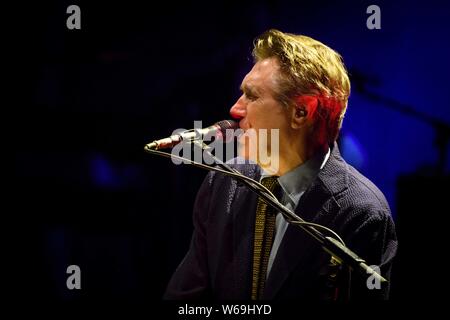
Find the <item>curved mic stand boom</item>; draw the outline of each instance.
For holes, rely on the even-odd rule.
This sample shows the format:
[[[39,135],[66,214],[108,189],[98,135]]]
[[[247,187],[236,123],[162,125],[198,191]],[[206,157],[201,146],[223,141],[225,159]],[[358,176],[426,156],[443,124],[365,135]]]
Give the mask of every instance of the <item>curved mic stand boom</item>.
[[[271,206],[283,214],[287,221],[302,228],[305,232],[318,241],[322,248],[327,252],[340,264],[344,264],[357,271],[363,276],[372,277],[381,284],[388,281],[375,270],[366,264],[365,260],[361,258],[347,247],[340,237],[333,231],[323,226],[308,222],[304,220],[279,202],[275,196],[260,183],[244,175],[235,169],[231,167],[216,157],[209,151],[209,147],[197,140],[188,141],[201,148],[211,157],[220,168],[206,165],[192,160],[168,153],[154,150],[147,146],[143,149],[149,153],[171,158],[175,158],[181,160],[185,163],[208,170],[220,172],[233,178],[244,184],[252,191],[262,198]],[[324,229],[332,234],[335,237],[326,236],[316,228]]]

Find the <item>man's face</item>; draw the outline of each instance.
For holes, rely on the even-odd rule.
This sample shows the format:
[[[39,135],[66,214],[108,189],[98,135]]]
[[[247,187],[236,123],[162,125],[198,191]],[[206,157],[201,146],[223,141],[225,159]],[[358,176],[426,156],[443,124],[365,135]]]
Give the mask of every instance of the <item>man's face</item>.
[[[269,155],[277,150],[279,146],[273,145],[281,141],[275,141],[285,138],[289,130],[289,113],[288,108],[275,99],[275,94],[277,86],[276,80],[279,69],[278,61],[274,58],[269,58],[256,63],[252,69],[244,78],[241,87],[243,93],[230,110],[231,116],[236,119],[240,119],[239,125],[246,133],[239,141],[242,147],[240,151],[242,157],[254,160],[261,160],[250,155],[249,145],[254,142],[260,149],[266,147]],[[274,135],[272,130],[272,136],[270,129],[279,129],[279,139]],[[267,138],[265,138],[265,132],[267,132]],[[261,154],[261,150],[258,150],[258,154]],[[269,129],[267,131],[260,129]]]

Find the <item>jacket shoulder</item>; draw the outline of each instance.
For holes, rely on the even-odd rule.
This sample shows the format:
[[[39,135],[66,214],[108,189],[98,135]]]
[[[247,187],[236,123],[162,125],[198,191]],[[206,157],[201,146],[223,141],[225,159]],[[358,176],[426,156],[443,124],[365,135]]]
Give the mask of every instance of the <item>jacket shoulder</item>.
[[[390,209],[387,200],[382,192],[373,182],[363,175],[356,169],[350,165],[346,165],[348,166],[348,188],[347,192],[348,200],[354,205],[362,207],[366,207],[366,209],[372,209],[369,211],[374,211],[380,214],[385,213],[390,215]]]

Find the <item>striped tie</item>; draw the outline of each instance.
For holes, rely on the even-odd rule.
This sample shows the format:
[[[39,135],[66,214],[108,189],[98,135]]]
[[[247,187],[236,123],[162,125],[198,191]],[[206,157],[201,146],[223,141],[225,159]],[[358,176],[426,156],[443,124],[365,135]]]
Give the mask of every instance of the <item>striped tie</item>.
[[[256,213],[254,240],[253,267],[252,286],[252,291],[251,296],[252,300],[260,299],[264,290],[268,263],[275,233],[275,226],[276,214],[275,210],[264,202],[262,198],[258,198]],[[271,176],[262,179],[261,183],[272,192],[276,196],[281,188],[277,180],[278,176]]]

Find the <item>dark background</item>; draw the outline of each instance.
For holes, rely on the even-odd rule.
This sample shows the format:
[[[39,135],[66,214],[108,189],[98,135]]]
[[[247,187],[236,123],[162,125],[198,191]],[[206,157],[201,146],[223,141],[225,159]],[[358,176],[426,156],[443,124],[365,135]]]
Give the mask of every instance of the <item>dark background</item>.
[[[448,131],[443,124],[450,124],[450,107],[448,98],[450,5],[443,1],[412,2],[403,1],[281,1],[189,3],[59,1],[24,6],[19,19],[9,27],[22,31],[8,51],[15,56],[17,93],[13,109],[15,127],[6,137],[14,140],[13,206],[6,214],[14,217],[16,228],[6,243],[14,255],[4,263],[20,272],[13,280],[15,294],[22,298],[54,302],[131,301],[159,301],[170,276],[187,250],[192,230],[192,207],[196,192],[206,173],[200,169],[173,165],[172,161],[143,153],[143,146],[151,140],[169,135],[177,128],[192,128],[194,120],[202,120],[205,126],[229,117],[228,111],[239,95],[239,84],[252,65],[251,52],[253,39],[269,28],[307,35],[322,41],[342,54],[352,80],[352,92],[340,139],[342,155],[381,189],[390,203],[400,239],[399,255],[394,271],[392,301],[426,300],[437,301],[440,295],[435,287],[445,287],[448,282],[442,262],[446,231],[443,217],[449,213],[447,202],[450,162],[438,153],[436,137],[444,141]],[[66,269],[71,263],[81,267],[82,290],[66,289]],[[68,30],[66,7],[75,3],[81,7],[81,30]],[[381,30],[368,30],[366,7],[375,3],[381,7]],[[442,154],[448,156],[449,148],[444,146]]]

